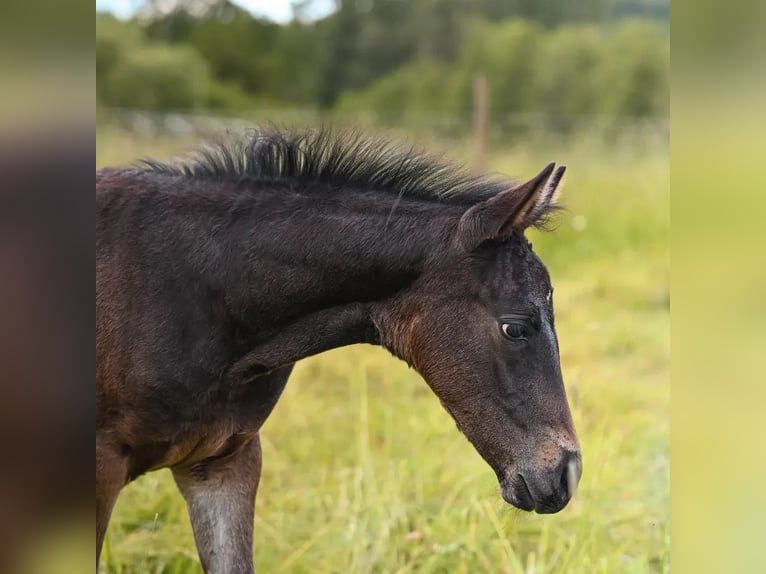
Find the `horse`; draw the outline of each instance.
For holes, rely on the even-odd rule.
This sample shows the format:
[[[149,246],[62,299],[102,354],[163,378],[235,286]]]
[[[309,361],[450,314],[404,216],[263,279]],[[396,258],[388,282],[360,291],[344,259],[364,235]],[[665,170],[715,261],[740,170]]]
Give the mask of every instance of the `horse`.
[[[582,474],[582,459],[561,373],[550,275],[524,234],[530,227],[546,227],[557,207],[556,192],[566,168],[551,163],[524,184],[495,175],[472,173],[438,156],[351,131],[255,129],[240,137],[212,141],[186,157],[166,162],[153,160],[96,170],[96,568],[111,512],[122,487],[142,474],[169,467],[188,508],[199,558],[205,573],[252,573],[254,506],[262,465],[259,431],[277,402],[297,360],[342,346],[360,343],[382,346],[418,372],[497,478],[504,501],[522,510],[555,514],[567,505]]]

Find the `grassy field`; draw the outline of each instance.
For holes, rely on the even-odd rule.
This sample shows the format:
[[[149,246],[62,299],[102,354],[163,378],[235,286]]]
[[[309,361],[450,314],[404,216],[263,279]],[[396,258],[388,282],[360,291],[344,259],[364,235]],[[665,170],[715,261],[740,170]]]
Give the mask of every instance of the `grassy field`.
[[[537,149],[495,149],[490,167],[520,177],[533,175],[551,159],[570,166],[562,199],[568,208],[555,234],[532,234],[535,249],[549,265],[556,291],[556,307],[563,371],[583,452],[584,474],[574,501],[560,514],[542,516],[514,510],[501,500],[494,475],[459,432],[420,377],[382,349],[357,345],[305,360],[297,366],[282,399],[262,431],[264,469],[256,509],[254,557],[259,573],[415,573],[640,573],[669,571],[669,226],[667,145],[663,142],[606,146],[583,142]],[[125,489],[115,509],[102,558],[102,570],[111,573],[171,573],[200,572],[186,510],[167,470],[146,475]],[[144,155],[167,157],[183,148],[187,141],[131,137],[109,128],[97,132],[97,165],[122,164]]]

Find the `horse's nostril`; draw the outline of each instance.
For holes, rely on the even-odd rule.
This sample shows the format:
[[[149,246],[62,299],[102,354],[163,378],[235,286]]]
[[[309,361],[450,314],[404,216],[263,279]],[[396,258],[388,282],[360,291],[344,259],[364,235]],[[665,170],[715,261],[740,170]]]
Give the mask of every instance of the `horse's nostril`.
[[[570,463],[568,463],[564,468],[560,478],[560,492],[567,498],[571,498],[572,493],[573,494],[570,486],[572,482],[571,480]]]
[[[571,499],[575,492],[581,475],[581,467],[578,453],[574,452],[568,452],[564,459],[564,463],[560,479],[561,492],[567,499]]]

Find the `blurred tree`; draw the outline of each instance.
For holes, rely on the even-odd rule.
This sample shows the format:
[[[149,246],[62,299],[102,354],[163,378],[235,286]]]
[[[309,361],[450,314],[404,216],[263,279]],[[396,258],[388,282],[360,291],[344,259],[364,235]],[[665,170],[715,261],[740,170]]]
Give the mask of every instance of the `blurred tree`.
[[[450,70],[443,63],[422,60],[402,67],[374,82],[363,90],[344,93],[335,108],[340,111],[352,111],[373,112],[378,119],[388,122],[400,122],[408,118],[412,121],[424,114],[444,112],[448,103],[444,96]]]
[[[200,107],[205,103],[210,80],[208,67],[204,59],[191,48],[187,46],[147,46],[134,47],[122,55],[105,80],[103,87],[105,97],[111,105],[153,110],[188,110]]]
[[[613,16],[617,18],[633,18],[638,17],[648,19],[653,19],[669,23],[670,17],[670,0],[614,0]]]
[[[535,92],[536,104],[548,114],[554,117],[558,127],[564,127],[566,119],[598,112],[601,102],[597,74],[601,57],[603,34],[593,27],[566,25],[549,32],[542,46],[537,63],[540,73],[535,75]]]
[[[145,25],[148,37],[153,40],[174,43],[185,43],[194,47],[207,61],[215,77],[229,84],[238,85],[251,94],[265,93],[269,91],[276,51],[275,46],[280,27],[272,22],[255,18],[248,12],[227,0],[147,0],[140,13]]]
[[[536,112],[559,117],[606,113],[616,116],[647,117],[667,111],[668,39],[665,24],[624,20],[603,24],[628,5],[664,6],[668,0],[584,0],[569,2],[542,0],[336,0],[336,11],[318,20],[310,20],[312,0],[294,0],[292,22],[281,25],[256,17],[228,0],[147,0],[137,19],[125,23],[109,17],[97,17],[97,81],[99,102],[129,106],[128,97],[109,88],[113,70],[119,69],[118,79],[132,71],[146,78],[172,58],[196,59],[191,71],[203,86],[192,99],[196,102],[206,90],[202,105],[222,110],[248,107],[255,100],[272,106],[316,105],[322,108],[362,109],[390,118],[435,111],[468,117],[472,107],[472,81],[477,72],[486,74],[489,80],[491,114],[497,119],[509,114]],[[132,51],[159,45],[191,48],[186,53],[151,50],[150,60],[141,67]],[[141,105],[168,105],[147,96]],[[200,71],[199,56],[210,73]]]
[[[455,60],[458,54],[462,39],[463,25],[466,15],[466,0],[424,0],[413,4],[413,12],[411,22],[415,24],[410,32],[415,37],[417,57],[443,61],[450,61]]]
[[[372,111],[385,121],[400,121],[414,112],[453,112],[464,118],[469,117],[472,109],[472,82],[477,73],[485,73],[489,80],[491,113],[496,120],[512,114],[538,113],[544,115],[549,126],[559,129],[571,127],[583,116],[606,114],[621,117],[650,117],[667,112],[668,38],[662,27],[650,22],[626,22],[608,29],[591,25],[565,25],[549,30],[528,21],[512,20],[495,23],[476,21],[471,26],[455,63],[446,63],[427,58],[405,65],[375,81],[364,89],[345,92],[338,104],[340,110]]]
[[[207,60],[214,75],[221,80],[238,84],[246,91],[252,94],[266,94],[271,92],[277,54],[276,49],[278,36],[280,32],[279,26],[270,22],[253,18],[249,14],[239,11],[229,19],[212,18],[193,21],[187,41],[193,47]]]
[[[475,5],[476,12],[492,20],[503,20],[511,18],[518,18],[533,21],[545,26],[550,27],[566,22],[599,22],[607,19],[612,12],[614,0],[570,0],[566,1],[556,0],[476,0]]]
[[[602,61],[599,67],[600,82],[599,89],[602,96],[600,110],[613,116],[640,118],[660,115],[667,112],[669,104],[669,46],[668,37],[662,29],[650,22],[638,20],[626,20],[610,31],[606,44],[602,51]]]
[[[464,114],[470,113],[472,106],[472,84],[474,75],[479,72],[486,74],[489,80],[489,90],[490,108],[493,114],[515,113],[536,110],[534,77],[540,72],[537,66],[537,54],[541,43],[545,38],[545,32],[536,24],[521,20],[514,20],[491,24],[480,22],[474,24],[463,47],[451,90],[452,108]]]
[[[145,40],[139,27],[132,23],[122,22],[110,14],[98,13],[96,19],[96,67],[97,99],[103,99],[104,93],[101,88],[107,77],[118,63],[125,52],[133,47],[137,46]]]
[[[342,91],[349,85],[348,74],[349,63],[354,57],[359,25],[359,17],[355,0],[336,0],[336,11],[325,26],[321,26],[321,39],[323,47],[319,70],[317,90],[317,100],[320,108],[327,109],[333,105]]]
[[[319,83],[319,65],[321,61],[320,38],[320,33],[317,26],[304,23],[297,19],[280,28],[275,41],[273,52],[274,57],[270,71],[271,77],[271,93],[276,99],[287,102],[311,105],[317,101],[317,87]]]

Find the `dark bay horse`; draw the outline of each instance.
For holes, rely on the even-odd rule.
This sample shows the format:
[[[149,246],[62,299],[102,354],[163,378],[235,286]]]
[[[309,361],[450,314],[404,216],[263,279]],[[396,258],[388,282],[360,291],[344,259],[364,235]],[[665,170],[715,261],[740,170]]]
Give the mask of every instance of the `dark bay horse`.
[[[96,369],[97,391],[96,450],[97,561],[112,508],[124,485],[147,471],[169,467],[187,504],[202,565],[206,573],[251,573],[254,501],[261,471],[260,429],[275,405],[297,360],[334,348],[355,343],[380,344],[419,372],[471,443],[496,473],[504,500],[521,509],[553,514],[566,506],[581,475],[581,458],[561,374],[549,274],[524,236],[525,229],[543,224],[555,207],[553,197],[565,169],[550,164],[532,179],[519,185],[488,176],[474,176],[426,154],[353,134],[323,130],[303,132],[257,131],[235,143],[210,145],[178,164],[147,161],[135,168],[107,168],[96,172]]]

